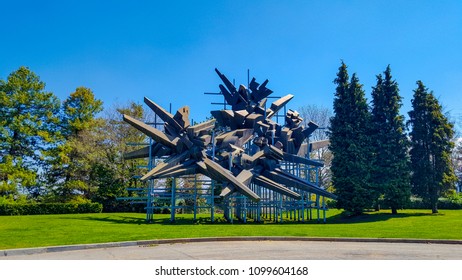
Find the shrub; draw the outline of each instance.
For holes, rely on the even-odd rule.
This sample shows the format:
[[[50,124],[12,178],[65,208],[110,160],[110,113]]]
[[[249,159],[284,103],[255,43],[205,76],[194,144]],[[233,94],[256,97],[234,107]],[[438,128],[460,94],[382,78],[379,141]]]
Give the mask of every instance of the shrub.
[[[451,210],[462,209],[462,202],[461,200],[442,198],[440,198],[437,205],[438,209],[447,209]],[[408,207],[406,208],[411,209],[431,209],[431,205],[428,203],[420,199],[412,199]]]
[[[102,205],[99,203],[5,203],[0,205],[0,215],[33,215],[56,214],[67,214],[90,213],[101,213],[102,209]]]

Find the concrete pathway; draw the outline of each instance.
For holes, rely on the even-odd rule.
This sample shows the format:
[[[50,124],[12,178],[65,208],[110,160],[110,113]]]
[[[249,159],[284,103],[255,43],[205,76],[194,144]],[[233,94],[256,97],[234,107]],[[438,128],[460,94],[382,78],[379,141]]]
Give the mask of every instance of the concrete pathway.
[[[462,244],[447,244],[400,242],[358,242],[335,240],[330,241],[278,240],[253,240],[249,241],[221,241],[160,244],[120,246],[105,248],[102,244],[99,248],[78,250],[70,249],[59,250],[27,251],[13,253],[7,250],[0,255],[0,261],[8,259],[25,260],[154,260],[158,259],[167,260],[190,260],[194,259],[201,260],[223,260],[227,259],[240,260],[250,259],[257,260],[287,259],[296,260],[306,259],[317,260],[462,260]]]

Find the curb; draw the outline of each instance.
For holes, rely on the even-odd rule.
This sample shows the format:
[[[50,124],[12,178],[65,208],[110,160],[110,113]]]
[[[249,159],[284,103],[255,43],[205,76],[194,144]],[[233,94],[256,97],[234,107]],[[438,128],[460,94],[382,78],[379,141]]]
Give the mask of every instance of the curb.
[[[54,252],[58,252],[93,249],[100,249],[118,247],[140,246],[143,247],[155,245],[183,243],[208,242],[222,242],[245,241],[312,241],[335,242],[367,242],[390,243],[403,243],[438,244],[462,245],[462,240],[454,240],[422,239],[404,239],[382,238],[336,238],[314,237],[270,237],[255,236],[251,237],[217,237],[195,238],[164,239],[133,241],[117,242],[90,244],[75,245],[57,246],[19,249],[0,250],[0,258],[4,256],[13,256],[39,254]]]

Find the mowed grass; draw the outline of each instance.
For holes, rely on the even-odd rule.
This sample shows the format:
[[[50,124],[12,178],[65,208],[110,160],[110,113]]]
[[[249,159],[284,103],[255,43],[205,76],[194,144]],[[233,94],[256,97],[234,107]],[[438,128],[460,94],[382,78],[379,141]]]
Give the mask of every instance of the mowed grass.
[[[371,212],[358,217],[344,218],[339,210],[329,210],[328,214],[327,223],[318,223],[314,220],[307,223],[296,223],[287,221],[281,224],[267,222],[263,223],[231,224],[225,223],[221,215],[216,215],[217,222],[211,224],[209,215],[200,215],[197,222],[193,224],[192,215],[177,215],[176,223],[170,224],[169,215],[155,215],[155,221],[151,224],[145,223],[145,214],[121,213],[17,216],[0,216],[0,249],[26,248],[48,246],[124,241],[176,238],[235,236],[285,236],[390,238],[445,239],[462,239],[462,210],[440,210],[439,214],[432,215],[429,210],[403,210],[397,215],[391,215],[389,211]]]

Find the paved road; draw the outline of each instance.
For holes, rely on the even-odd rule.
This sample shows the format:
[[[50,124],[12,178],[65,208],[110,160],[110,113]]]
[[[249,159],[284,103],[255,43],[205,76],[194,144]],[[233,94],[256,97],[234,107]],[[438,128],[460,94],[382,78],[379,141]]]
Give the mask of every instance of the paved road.
[[[462,260],[462,245],[454,244],[427,244],[405,243],[356,242],[297,241],[228,241],[224,242],[202,242],[166,244],[146,246],[134,246],[55,252],[27,255],[0,257],[0,261],[5,259],[38,260],[142,260],[153,260],[157,259],[170,260],[223,260],[228,259],[241,260],[245,259],[262,260],[282,259],[341,260],[452,260]]]

